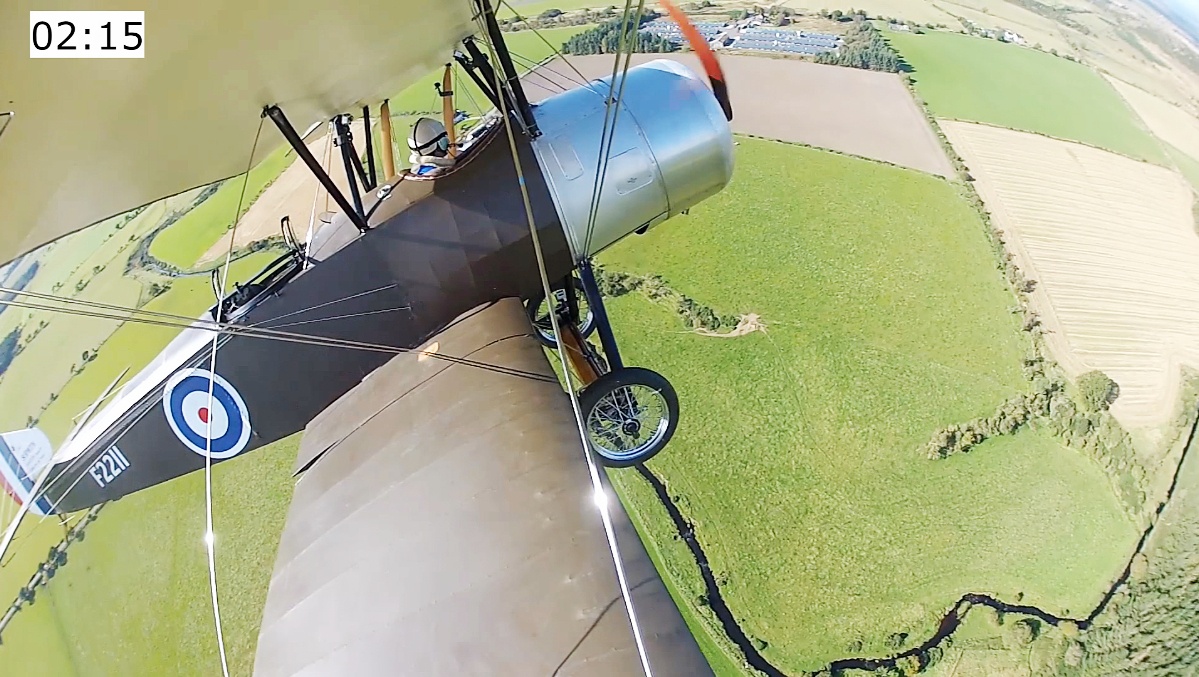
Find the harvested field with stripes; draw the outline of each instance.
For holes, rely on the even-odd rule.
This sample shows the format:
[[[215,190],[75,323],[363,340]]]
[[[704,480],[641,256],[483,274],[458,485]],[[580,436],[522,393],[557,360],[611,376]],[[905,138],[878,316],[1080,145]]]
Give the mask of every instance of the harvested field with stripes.
[[[1031,299],[1044,325],[1050,350],[1072,377],[1094,368],[1104,371],[1120,385],[1120,395],[1111,410],[1126,428],[1152,428],[1167,423],[1175,410],[1183,365],[1199,368],[1199,244],[1192,218],[1192,192],[1181,176],[1171,171],[1087,146],[990,126],[946,121],[941,126],[966,163],[979,191],[1027,278],[1037,282]]]

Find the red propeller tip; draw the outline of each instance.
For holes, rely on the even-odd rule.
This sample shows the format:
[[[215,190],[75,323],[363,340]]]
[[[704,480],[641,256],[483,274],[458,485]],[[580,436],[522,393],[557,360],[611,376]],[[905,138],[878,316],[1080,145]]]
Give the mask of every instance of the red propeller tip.
[[[709,79],[714,95],[721,107],[727,120],[734,119],[726,82],[718,60],[714,52],[695,26],[686,15],[668,0],[661,0],[662,4],[673,20],[677,23],[692,49],[698,57]]]

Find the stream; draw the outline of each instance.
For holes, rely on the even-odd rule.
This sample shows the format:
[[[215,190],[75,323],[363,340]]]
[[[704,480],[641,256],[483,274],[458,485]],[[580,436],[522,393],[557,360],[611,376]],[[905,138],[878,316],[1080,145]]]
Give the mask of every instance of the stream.
[[[1143,532],[1122,573],[1108,589],[1096,607],[1083,619],[1059,617],[1034,606],[1008,603],[983,593],[968,593],[963,595],[940,620],[937,631],[919,646],[886,658],[847,658],[834,660],[826,668],[833,672],[850,669],[871,671],[894,667],[900,659],[917,655],[925,665],[927,653],[955,632],[960,625],[968,608],[973,605],[985,605],[1004,613],[1020,614],[1034,617],[1054,627],[1065,621],[1075,622],[1080,630],[1086,630],[1103,611],[1130,576],[1133,559],[1144,550],[1160,515],[1175,494],[1181,469],[1192,447],[1199,427],[1199,417],[1195,419],[1165,497],[1147,528]],[[635,467],[650,485],[670,517],[678,534],[688,546],[703,580],[708,603],[727,636],[742,652],[750,666],[769,677],[788,677],[785,673],[766,659],[741,628],[724,599],[707,557],[696,536],[693,524],[685,518],[670,496],[665,484],[644,464]]]

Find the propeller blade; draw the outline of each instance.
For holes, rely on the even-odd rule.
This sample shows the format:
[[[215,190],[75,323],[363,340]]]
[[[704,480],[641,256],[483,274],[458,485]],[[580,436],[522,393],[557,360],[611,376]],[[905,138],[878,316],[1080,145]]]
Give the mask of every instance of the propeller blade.
[[[697,54],[708,77],[714,94],[722,109],[727,120],[732,121],[733,113],[724,76],[718,60],[707,41],[684,13],[668,0],[661,0],[662,4],[670,16],[679,26],[681,31],[686,38],[692,50]]]

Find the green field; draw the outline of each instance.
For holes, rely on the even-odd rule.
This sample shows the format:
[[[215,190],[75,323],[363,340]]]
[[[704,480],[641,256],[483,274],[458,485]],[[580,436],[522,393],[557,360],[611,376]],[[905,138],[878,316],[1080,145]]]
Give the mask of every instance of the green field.
[[[118,327],[114,320],[13,307],[0,314],[0,332],[6,333],[18,325],[22,326],[24,339],[28,340],[43,322],[47,323],[0,379],[0,429],[8,430],[25,427],[29,416],[37,416],[52,394],[60,391],[70,378],[72,363],[82,364],[82,351],[92,351]],[[33,254],[39,258],[38,273],[27,287],[27,291],[126,307],[138,307],[144,288],[139,281],[124,275],[125,263],[137,241],[153,228],[166,212],[166,202],[153,205],[119,228],[121,219],[111,219],[69,236]],[[45,300],[23,297],[18,302],[46,305]]]
[[[1026,388],[1018,368],[1026,346],[1008,309],[1015,302],[1000,280],[979,221],[951,184],[913,172],[774,142],[741,139],[731,188],[668,224],[615,246],[603,259],[610,268],[661,275],[676,289],[723,312],[759,312],[769,332],[722,340],[687,333],[672,312],[633,294],[613,300],[611,308],[627,362],[657,368],[675,383],[683,404],[682,423],[670,448],[651,464],[681,499],[718,574],[728,576],[723,593],[747,633],[768,643],[762,654],[785,671],[810,670],[848,654],[887,655],[886,636],[906,631],[909,647],[932,634],[937,619],[963,592],[988,592],[1063,613],[1087,610],[1122,566],[1136,538],[1101,470],[1041,432],[989,440],[969,454],[933,463],[920,450],[934,429],[990,412],[1001,400]],[[662,552],[677,587],[693,600],[698,580],[686,549],[670,546]],[[617,472],[617,481],[627,490],[641,478]],[[653,507],[638,506],[635,513],[652,516]]]
[[[40,595],[35,605],[21,612],[0,646],[0,665],[12,660],[37,675],[79,674],[210,674],[215,652],[202,543],[203,476],[195,473],[108,505],[83,541],[70,547],[71,562]],[[235,464],[218,465],[214,471],[215,526],[223,548],[218,549],[226,636],[236,674],[249,674],[274,551],[290,496],[290,467],[299,437],[276,443]],[[56,444],[71,429],[71,418],[88,406],[127,366],[125,381],[153,359],[178,332],[172,328],[128,322],[112,332],[97,358],[69,382],[38,424]],[[7,603],[32,574],[50,546],[63,536],[55,520],[29,519],[22,527],[12,560],[0,569],[0,599]],[[147,310],[195,317],[213,303],[207,277],[184,278],[146,305]],[[252,274],[273,256],[262,252],[234,263],[231,280]],[[140,601],[117,614],[106,612],[134,593]],[[98,628],[95,619],[115,617],[118,622]],[[155,651],[145,651],[147,637]]]
[[[934,32],[918,35],[887,31],[885,35],[912,68],[916,89],[936,116],[991,124],[1085,143],[1164,165],[1167,161],[1163,149],[1113,88],[1102,77],[1084,65],[1038,51],[1004,43],[952,33]]]
[[[19,613],[0,645],[0,665],[20,665],[22,675],[46,677],[128,675],[220,675],[202,534],[204,530],[204,486],[202,473],[194,473],[125,498],[106,507],[88,529],[86,541],[71,545],[69,562],[40,594],[35,604]],[[241,460],[213,467],[214,523],[222,621],[231,674],[251,675],[258,630],[276,550],[290,498],[297,436],[270,445]]]
[[[242,214],[252,204],[255,198],[289,166],[296,158],[284,144],[271,153],[249,172],[248,182],[243,175],[225,182],[214,194],[175,223],[157,235],[151,244],[150,254],[158,259],[183,270],[191,269],[202,255],[225,234],[232,225],[240,202]],[[241,202],[244,187],[245,199]]]

